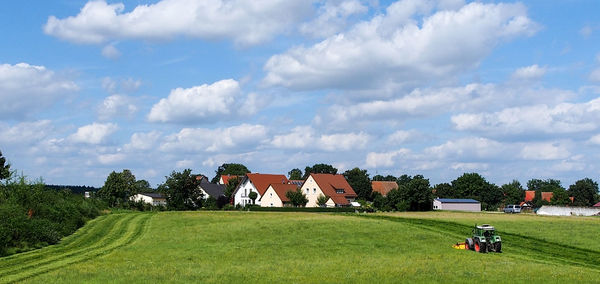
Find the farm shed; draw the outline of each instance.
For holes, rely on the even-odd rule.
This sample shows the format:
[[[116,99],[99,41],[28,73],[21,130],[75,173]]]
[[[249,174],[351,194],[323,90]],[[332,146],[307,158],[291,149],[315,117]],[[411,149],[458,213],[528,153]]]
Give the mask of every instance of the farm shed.
[[[140,193],[130,197],[130,200],[137,202],[141,201],[148,204],[152,204],[154,206],[166,206],[166,199],[162,194],[158,193]]]
[[[466,211],[470,211],[477,212],[481,211],[481,204],[479,201],[472,199],[460,199],[436,198],[433,202],[433,210],[445,210]]]

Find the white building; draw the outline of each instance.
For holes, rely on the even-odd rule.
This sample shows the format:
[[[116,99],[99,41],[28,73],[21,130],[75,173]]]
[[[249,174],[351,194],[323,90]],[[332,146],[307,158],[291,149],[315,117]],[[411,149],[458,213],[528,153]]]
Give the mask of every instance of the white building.
[[[150,204],[154,206],[166,206],[167,202],[166,203],[166,199],[162,194],[158,193],[140,193],[130,197],[130,200],[137,202],[142,201],[148,204]]]
[[[436,198],[433,202],[433,210],[445,210],[462,211],[481,212],[481,204],[479,201],[472,199],[458,199]]]
[[[287,184],[289,179],[284,175],[264,174],[254,173],[248,173],[242,180],[236,189],[233,194],[234,200],[234,204],[244,206],[253,202],[249,195],[252,191],[257,193],[257,197],[254,201],[256,205],[261,205],[261,198],[269,187],[269,185],[277,183],[282,184]]]

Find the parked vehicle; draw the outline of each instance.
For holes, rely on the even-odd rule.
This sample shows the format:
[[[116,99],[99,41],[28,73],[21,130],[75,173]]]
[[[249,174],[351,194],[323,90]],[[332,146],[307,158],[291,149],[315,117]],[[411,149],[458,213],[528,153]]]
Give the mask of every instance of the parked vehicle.
[[[504,208],[504,212],[507,213],[520,213],[521,211],[521,206],[519,205],[508,205]]]

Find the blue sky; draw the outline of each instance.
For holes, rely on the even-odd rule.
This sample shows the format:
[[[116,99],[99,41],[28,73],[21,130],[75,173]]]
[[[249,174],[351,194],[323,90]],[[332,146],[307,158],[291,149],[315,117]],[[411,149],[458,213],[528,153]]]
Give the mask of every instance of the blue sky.
[[[188,168],[211,177],[222,162],[245,163],[253,172],[280,173],[318,163],[329,163],[343,170],[358,167],[368,169],[370,174],[423,174],[434,183],[448,182],[465,172],[478,172],[497,184],[534,178],[557,178],[566,186],[585,176],[597,180],[600,173],[600,43],[600,4],[596,1],[477,1],[443,0],[419,1],[334,0],[328,1],[286,0],[246,1],[238,0],[88,1],[65,1],[5,2],[0,17],[0,101],[0,149],[15,169],[33,178],[42,177],[47,183],[101,186],[111,170],[131,169],[138,179],[146,179],[156,186],[172,171]]]

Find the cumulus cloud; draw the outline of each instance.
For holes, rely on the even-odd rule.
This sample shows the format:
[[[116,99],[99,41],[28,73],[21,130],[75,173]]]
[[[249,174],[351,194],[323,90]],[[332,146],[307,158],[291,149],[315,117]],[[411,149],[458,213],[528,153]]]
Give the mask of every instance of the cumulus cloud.
[[[43,110],[67,95],[78,90],[78,86],[72,81],[61,76],[43,66],[37,66],[24,63],[19,63],[14,65],[6,64],[0,64],[0,99],[2,102],[0,105],[0,119],[8,118],[15,119],[21,119],[25,118],[35,111]]]
[[[373,168],[390,168],[396,164],[396,158],[406,156],[412,152],[410,150],[402,148],[402,149],[394,151],[388,152],[369,152],[366,157],[366,167]]]
[[[126,158],[126,155],[121,153],[116,153],[112,154],[102,154],[98,156],[98,162],[101,164],[105,165],[109,165],[118,163],[122,161]]]
[[[406,130],[398,130],[387,137],[386,142],[387,144],[392,145],[400,144],[413,141],[420,138],[422,136],[421,135],[418,131],[414,130],[404,131]]]
[[[526,134],[535,134],[544,133],[548,134],[565,133],[572,133],[589,131],[597,129],[600,125],[600,99],[596,99],[583,103],[562,103],[552,107],[547,105],[538,105],[508,108],[497,112],[489,113],[465,114],[452,115],[451,119],[456,129],[466,131],[481,132],[496,136]]]
[[[535,64],[530,66],[520,68],[515,71],[512,76],[514,80],[522,80],[524,81],[535,80],[539,79],[544,76],[547,70],[547,68],[538,66],[539,65]]]
[[[98,109],[98,115],[101,120],[108,120],[117,117],[129,117],[136,113],[138,109],[134,102],[134,99],[130,97],[121,95],[112,95],[105,98],[103,102]]]
[[[31,144],[39,141],[47,137],[54,129],[54,128],[50,120],[41,120],[40,121],[30,122],[22,122],[12,126],[4,123],[0,123],[0,143],[5,144],[21,144],[27,142],[27,144]]]
[[[431,157],[441,159],[452,158],[483,159],[497,158],[502,156],[506,149],[506,146],[499,142],[490,139],[478,137],[466,137],[455,140],[448,141],[443,144],[424,149],[424,153]]]
[[[184,123],[195,122],[205,122],[224,118],[229,116],[253,114],[260,107],[262,103],[256,98],[256,94],[248,95],[245,101],[244,99],[238,81],[229,79],[216,82],[210,85],[206,84],[186,89],[182,88],[178,88],[171,91],[168,97],[162,99],[152,107],[147,119],[152,122],[180,122]]]
[[[270,86],[274,85],[303,90],[322,88],[339,88],[343,89],[372,87],[390,82],[413,83],[454,75],[458,72],[473,68],[498,44],[516,37],[533,35],[539,26],[528,18],[525,6],[521,4],[486,4],[474,2],[464,6],[458,10],[445,10],[415,19],[415,15],[426,13],[427,9],[423,5],[424,1],[398,1],[388,7],[385,14],[376,16],[369,21],[358,23],[347,32],[332,36],[310,47],[298,47],[290,49],[286,53],[273,56],[265,64],[264,69],[267,74],[262,83]]]
[[[569,157],[570,153],[567,148],[563,145],[556,143],[543,142],[541,143],[530,143],[523,146],[519,156],[523,159],[528,160],[549,160],[564,159]]]
[[[110,44],[108,45],[107,45],[102,49],[101,54],[106,58],[114,60],[118,59],[121,55],[121,52],[116,48],[114,44]]]
[[[94,123],[77,128],[77,132],[69,136],[70,141],[78,143],[93,144],[100,144],[106,141],[107,138],[118,129],[117,125],[112,123]]]
[[[125,149],[132,150],[150,150],[154,148],[158,140],[161,136],[161,133],[157,131],[150,131],[152,132],[140,133],[136,133],[132,134],[131,138],[129,143],[125,145]]]
[[[313,128],[309,126],[300,126],[292,129],[291,133],[279,135],[275,135],[271,141],[271,145],[277,148],[288,149],[306,149],[313,150],[318,149],[328,151],[345,151],[364,148],[370,140],[370,136],[364,132],[356,133],[317,134]]]
[[[285,32],[312,12],[312,2],[303,0],[269,0],[265,1],[231,0],[198,1],[192,0],[164,0],[153,4],[136,6],[131,12],[125,12],[125,5],[121,3],[107,4],[104,0],[87,2],[77,15],[61,19],[51,15],[44,27],[44,33],[66,40],[77,43],[99,44],[114,40],[125,39],[166,40],[182,36],[210,40],[230,39],[240,45],[255,45],[271,39],[275,36]]]
[[[335,34],[343,30],[346,26],[348,18],[354,15],[363,14],[368,12],[368,7],[364,5],[358,0],[344,0],[346,1],[336,2],[329,1],[319,8],[319,16],[311,21],[300,25],[299,29],[301,33],[315,37],[327,37]]]
[[[241,124],[241,125],[224,128],[209,129],[203,128],[183,128],[180,132],[166,136],[163,142],[160,146],[160,150],[168,152],[213,152],[229,150],[241,150],[245,147],[254,147],[261,144],[266,138],[267,134],[267,128],[262,125]]]

